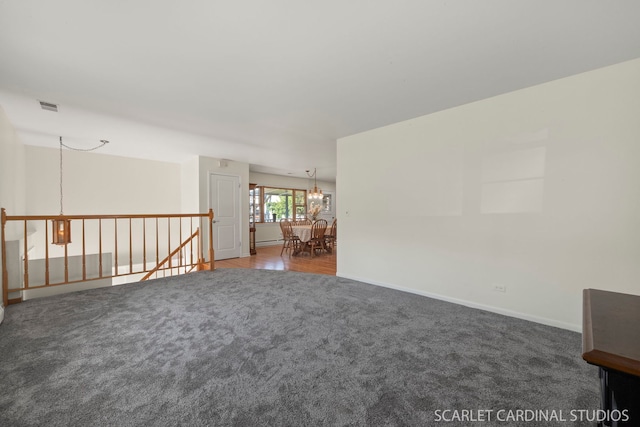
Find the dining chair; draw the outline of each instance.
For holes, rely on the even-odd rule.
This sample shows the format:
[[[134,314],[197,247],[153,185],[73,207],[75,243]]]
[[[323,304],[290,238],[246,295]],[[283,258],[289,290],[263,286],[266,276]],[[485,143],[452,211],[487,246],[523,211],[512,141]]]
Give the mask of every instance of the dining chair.
[[[307,244],[308,249],[309,247],[311,257],[314,257],[316,249],[322,249],[326,250],[325,241],[325,234],[327,227],[327,221],[323,219],[319,219],[312,223],[311,235],[311,239]]]
[[[280,221],[280,225],[283,237],[283,246],[281,252],[281,256],[286,249],[289,253],[289,256],[291,256],[291,251],[298,252],[300,247],[300,241],[298,237],[293,233],[292,226],[291,222],[285,219]]]
[[[337,218],[334,218],[334,219],[328,232],[325,233],[325,246],[327,247],[331,247],[331,249],[334,249],[337,238]]]

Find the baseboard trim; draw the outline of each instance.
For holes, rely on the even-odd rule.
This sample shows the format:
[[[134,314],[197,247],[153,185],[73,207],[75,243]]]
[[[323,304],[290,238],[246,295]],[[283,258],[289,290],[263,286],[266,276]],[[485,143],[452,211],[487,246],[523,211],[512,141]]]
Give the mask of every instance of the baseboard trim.
[[[521,319],[537,323],[581,333],[582,329],[582,325],[562,322],[556,320],[527,314],[501,308],[478,303],[471,301],[450,297],[444,295],[427,292],[419,290],[371,280],[337,272],[335,276],[358,281],[377,286],[384,287],[427,297],[473,308],[487,311],[507,316]]]
[[[16,297],[18,298],[8,299],[8,305],[17,304],[23,302],[23,297]]]
[[[0,306],[0,323],[1,325],[4,319],[4,307]]]
[[[280,240],[270,240],[268,241],[264,241],[258,242],[256,243],[256,247],[262,247],[273,246],[282,245],[284,241]]]

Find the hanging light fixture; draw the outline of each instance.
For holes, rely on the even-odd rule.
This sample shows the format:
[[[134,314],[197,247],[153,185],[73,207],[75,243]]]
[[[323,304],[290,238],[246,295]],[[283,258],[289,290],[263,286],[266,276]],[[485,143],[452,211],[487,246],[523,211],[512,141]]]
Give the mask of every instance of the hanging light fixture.
[[[100,145],[92,148],[86,149],[73,148],[63,144],[62,137],[60,135],[59,142],[60,142],[59,149],[59,160],[60,178],[59,182],[60,198],[60,218],[52,220],[53,229],[52,232],[52,244],[61,245],[66,245],[71,243],[71,228],[70,224],[71,220],[64,217],[63,208],[63,154],[62,156],[63,147],[76,151],[93,151],[110,142],[107,140],[100,140]]]
[[[323,199],[323,195],[321,190],[317,188],[316,172],[316,168],[314,168],[314,171],[311,175],[310,170],[306,170],[307,175],[311,178],[312,176],[314,179],[314,186],[313,191],[309,192],[308,197],[309,199],[316,200],[321,200]]]
[[[71,233],[70,220],[65,218],[63,212],[63,166],[62,147],[63,149],[62,137],[60,136],[59,158],[60,172],[60,180],[59,184],[60,194],[60,218],[52,220],[53,227],[52,232],[52,244],[61,245],[66,245],[71,242]]]

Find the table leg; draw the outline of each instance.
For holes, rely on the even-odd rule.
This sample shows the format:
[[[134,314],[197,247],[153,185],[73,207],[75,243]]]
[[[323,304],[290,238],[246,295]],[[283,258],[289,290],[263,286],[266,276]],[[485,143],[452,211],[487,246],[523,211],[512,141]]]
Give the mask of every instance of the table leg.
[[[640,401],[637,396],[640,392],[640,378],[618,371],[600,367],[599,373],[601,384],[601,400],[602,410],[608,415],[608,419],[598,423],[599,426],[615,427],[620,426],[635,426],[640,425]]]

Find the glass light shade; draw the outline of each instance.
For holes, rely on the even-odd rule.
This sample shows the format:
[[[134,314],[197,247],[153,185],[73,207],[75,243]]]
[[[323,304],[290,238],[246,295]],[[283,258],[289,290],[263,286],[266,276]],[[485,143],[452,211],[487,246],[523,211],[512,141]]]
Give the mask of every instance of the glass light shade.
[[[313,191],[309,193],[308,198],[311,199],[322,199],[323,197],[322,191],[320,190],[315,186],[314,187]]]
[[[52,231],[52,244],[61,245],[65,245],[71,242],[71,233],[70,220],[66,219],[56,219],[52,221],[53,228]]]

